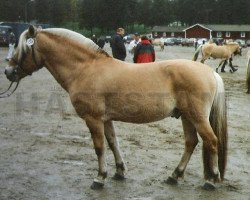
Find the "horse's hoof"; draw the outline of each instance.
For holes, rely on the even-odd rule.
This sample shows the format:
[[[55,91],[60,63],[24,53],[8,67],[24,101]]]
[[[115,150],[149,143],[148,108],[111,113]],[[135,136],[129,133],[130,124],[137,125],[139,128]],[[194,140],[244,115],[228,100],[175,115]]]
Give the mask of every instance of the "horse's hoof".
[[[99,182],[96,182],[94,181],[91,186],[90,188],[94,190],[99,190],[103,188],[104,186],[104,184]]]
[[[170,176],[169,176],[167,180],[163,181],[166,183],[170,185],[177,185],[178,183],[177,179]]]
[[[206,183],[202,186],[202,189],[212,191],[210,190],[215,190],[216,188],[214,184],[210,182],[206,181],[208,182],[204,182]]]
[[[117,173],[115,173],[115,174],[112,178],[113,180],[117,180],[122,181],[126,179],[125,176]]]

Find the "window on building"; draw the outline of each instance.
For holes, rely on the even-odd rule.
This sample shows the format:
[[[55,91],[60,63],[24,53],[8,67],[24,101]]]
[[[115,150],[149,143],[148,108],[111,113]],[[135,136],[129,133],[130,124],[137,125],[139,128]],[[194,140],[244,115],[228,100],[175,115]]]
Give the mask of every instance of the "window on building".
[[[231,33],[230,35],[230,32],[226,32],[226,37],[230,37]]]
[[[221,32],[217,32],[217,37],[222,37],[222,33]]]
[[[245,32],[241,32],[241,37],[244,38],[245,38],[246,35]]]
[[[175,35],[173,31],[171,34],[171,37],[175,37],[173,36]]]

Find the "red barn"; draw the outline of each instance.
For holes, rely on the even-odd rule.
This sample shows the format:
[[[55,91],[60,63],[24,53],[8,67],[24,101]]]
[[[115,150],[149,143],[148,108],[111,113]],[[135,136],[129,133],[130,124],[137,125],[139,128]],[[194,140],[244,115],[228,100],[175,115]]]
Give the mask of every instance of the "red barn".
[[[231,39],[235,40],[236,39],[249,40],[250,38],[250,25],[221,25],[217,24],[213,25],[208,24],[208,25],[195,24],[195,25],[189,27],[183,30],[185,33],[185,37],[188,38],[208,38],[206,39],[214,38],[218,38]]]
[[[196,24],[189,27],[177,26],[157,26],[153,27],[152,31],[152,35],[154,38],[167,37],[171,37],[192,38],[208,38],[206,39],[215,38],[231,39],[236,40],[234,39],[250,40],[250,25],[222,25],[216,24],[214,25],[210,24],[204,25],[200,24]]]

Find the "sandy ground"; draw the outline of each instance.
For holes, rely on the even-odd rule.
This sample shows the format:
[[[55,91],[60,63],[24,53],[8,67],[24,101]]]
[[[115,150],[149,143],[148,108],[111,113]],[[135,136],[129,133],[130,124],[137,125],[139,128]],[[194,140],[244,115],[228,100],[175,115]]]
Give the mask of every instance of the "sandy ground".
[[[67,95],[60,87],[45,68],[22,81],[18,89],[14,95],[6,99],[0,99],[1,112],[0,133],[0,199],[59,199],[84,199],[123,200],[130,199],[143,200],[188,199],[207,200],[222,199],[249,200],[250,193],[250,95],[245,94],[246,59],[245,55],[246,49],[244,49],[243,56],[235,58],[234,63],[239,66],[239,70],[233,74],[228,72],[221,74],[224,80],[227,93],[229,124],[229,153],[226,180],[218,185],[216,191],[205,191],[201,189],[203,182],[203,171],[201,155],[201,139],[188,165],[184,179],[180,180],[178,186],[170,186],[162,182],[172,173],[178,163],[184,148],[184,142],[181,121],[176,119],[168,118],[158,122],[140,125],[115,122],[116,130],[125,161],[128,168],[127,179],[122,182],[112,180],[111,178],[115,172],[115,166],[113,156],[110,150],[107,151],[107,156],[109,177],[103,190],[99,191],[90,190],[90,186],[97,173],[97,161],[90,134],[84,122],[76,116]],[[157,60],[180,58],[191,59],[194,52],[194,47],[168,47],[162,52],[156,47]],[[8,49],[0,48],[0,90],[2,91],[8,87],[8,82],[3,73],[6,63],[4,59]],[[219,60],[210,60],[206,62],[215,69]],[[133,58],[129,54],[126,61],[131,62]],[[106,44],[105,49],[110,53],[110,48]]]

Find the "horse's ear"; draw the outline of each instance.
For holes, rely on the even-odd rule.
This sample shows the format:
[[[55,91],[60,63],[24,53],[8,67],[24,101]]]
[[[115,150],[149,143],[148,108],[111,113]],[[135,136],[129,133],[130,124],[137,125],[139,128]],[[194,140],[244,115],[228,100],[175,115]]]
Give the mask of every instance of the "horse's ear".
[[[31,37],[35,37],[36,33],[36,28],[32,25],[30,25],[28,29],[28,36]]]

